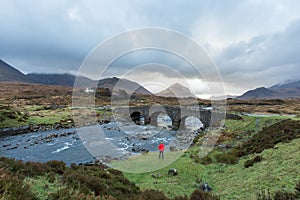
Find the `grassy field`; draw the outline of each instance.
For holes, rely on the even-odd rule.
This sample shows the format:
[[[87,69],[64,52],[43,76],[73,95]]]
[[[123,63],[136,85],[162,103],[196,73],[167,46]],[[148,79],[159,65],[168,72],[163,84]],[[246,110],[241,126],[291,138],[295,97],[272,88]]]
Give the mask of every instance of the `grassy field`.
[[[183,195],[189,195],[199,186],[201,181],[207,182],[213,189],[213,193],[218,195],[222,199],[256,199],[256,194],[261,191],[265,191],[270,190],[271,193],[282,189],[288,191],[293,192],[296,184],[300,181],[299,165],[300,157],[298,144],[300,143],[299,138],[289,143],[277,145],[275,150],[271,149],[262,152],[263,161],[254,165],[252,168],[244,168],[244,162],[250,158],[254,157],[254,155],[241,159],[237,165],[229,165],[213,163],[205,166],[194,162],[186,154],[178,160],[169,166],[155,172],[139,174],[132,174],[126,173],[125,176],[130,180],[134,182],[143,189],[153,189],[163,191],[167,196],[172,197]],[[167,176],[168,168],[176,168],[179,172],[178,176],[171,177]],[[158,173],[163,174],[163,177],[156,179],[151,177],[151,173]]]
[[[154,172],[144,173],[125,173],[125,177],[134,182],[143,189],[153,189],[163,191],[167,196],[172,197],[183,195],[189,195],[203,182],[207,182],[213,189],[213,193],[217,195],[222,199],[256,199],[256,194],[260,192],[269,190],[272,195],[275,191],[282,190],[292,192],[300,179],[300,173],[299,169],[300,159],[299,149],[300,139],[296,139],[288,143],[279,143],[272,149],[268,149],[259,154],[254,154],[242,157],[235,165],[224,164],[213,161],[213,163],[208,165],[197,163],[189,156],[199,152],[199,147],[195,146],[186,151],[180,158],[173,163],[165,167]],[[282,117],[273,117],[269,118],[263,117],[243,117],[242,121],[227,120],[225,132],[229,134],[239,135],[240,140],[245,140],[253,135],[257,131],[256,119],[259,119],[260,125],[259,130],[264,126],[273,124],[282,119]],[[248,160],[253,158],[258,155],[262,156],[263,160],[248,168],[244,168],[244,163]],[[179,176],[170,177],[166,174],[170,168],[175,168],[179,171]],[[146,165],[142,162],[156,163],[160,161],[157,157],[153,157],[152,161],[145,157],[141,156],[141,160],[146,159],[140,162]],[[162,174],[163,176],[159,178],[153,178],[151,174]],[[221,151],[216,148],[211,154]],[[232,145],[239,144],[235,141],[231,141]],[[166,154],[166,158],[170,155]]]
[[[51,106],[31,106],[27,105],[22,107],[8,106],[0,105],[0,128],[13,127],[23,126],[28,125],[51,125],[59,123],[73,123],[73,115],[80,115],[81,119],[86,115],[80,110],[72,109],[71,107],[65,106],[54,108],[49,107]],[[99,109],[96,109],[96,116],[98,120],[108,119],[112,116],[112,112]],[[86,113],[87,116],[90,113]]]
[[[48,109],[47,107],[41,106],[26,106],[22,108],[17,108],[5,106],[1,106],[0,109],[0,128],[9,127],[15,127],[27,125],[37,125],[41,124],[48,125],[59,123],[72,118],[72,113],[70,108],[66,108]]]

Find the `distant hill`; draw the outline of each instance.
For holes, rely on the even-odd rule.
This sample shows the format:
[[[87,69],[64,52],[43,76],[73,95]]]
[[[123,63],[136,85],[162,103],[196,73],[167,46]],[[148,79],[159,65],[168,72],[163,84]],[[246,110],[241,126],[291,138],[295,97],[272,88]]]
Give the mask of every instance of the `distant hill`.
[[[0,58],[0,82],[20,82],[31,83],[32,81],[21,72],[8,64],[2,60]]]
[[[229,99],[233,99],[237,97],[233,95],[225,95],[223,96],[213,96],[209,99],[214,100],[220,100]]]
[[[279,98],[279,94],[275,92],[264,87],[260,87],[253,90],[250,90],[243,94],[242,96],[236,97],[236,99],[241,100],[259,99],[266,99]]]
[[[107,88],[112,92],[118,82],[118,91],[122,90],[129,94],[131,94],[135,91],[136,93],[143,94],[151,94],[151,92],[150,92],[143,87],[137,83],[126,79],[120,79],[116,77],[102,79],[98,81],[92,80],[86,77],[81,76],[76,78],[80,78],[80,87],[93,87],[97,85],[98,88]],[[35,83],[49,85],[57,85],[68,86],[73,87],[76,77],[76,76],[75,75],[67,74],[37,74],[33,73],[31,74],[27,74],[27,77]]]
[[[273,86],[269,88],[262,87],[251,90],[236,98],[237,99],[241,100],[260,99],[273,99],[277,98],[279,99],[296,98],[300,98],[300,80],[296,81],[289,81],[280,83]]]
[[[35,83],[49,85],[57,85],[73,87],[75,82],[76,76],[71,74],[42,74],[30,73],[26,75],[26,76]],[[80,79],[81,87],[90,87],[94,85],[96,85],[96,81],[90,79],[86,77],[81,76],[77,77]]]
[[[112,77],[114,78],[107,78],[99,80],[98,84],[98,88],[107,88],[111,91],[113,91],[115,88],[115,92],[125,91],[126,93],[131,94],[133,93],[150,95],[153,94],[142,86],[135,82],[131,81],[127,79],[120,79],[116,77]]]
[[[178,83],[175,83],[168,88],[156,94],[157,96],[168,97],[177,97],[181,98],[188,97],[192,97],[196,98],[197,97],[193,94],[191,92],[188,88]]]

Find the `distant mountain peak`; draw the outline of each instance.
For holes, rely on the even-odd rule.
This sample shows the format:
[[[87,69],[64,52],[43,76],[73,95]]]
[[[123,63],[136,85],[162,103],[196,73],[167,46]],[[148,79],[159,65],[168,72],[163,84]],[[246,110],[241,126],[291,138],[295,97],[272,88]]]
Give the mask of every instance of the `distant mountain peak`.
[[[166,89],[161,91],[155,95],[158,95],[156,96],[171,97],[176,97],[180,98],[189,97],[194,97],[195,99],[195,95],[190,91],[190,89],[184,86],[179,83],[174,83]]]
[[[98,85],[98,87],[103,88],[108,88],[110,91],[119,92],[122,90],[129,94],[135,93],[140,94],[144,94],[151,95],[152,93],[142,86],[136,82],[123,78],[113,77],[111,78],[107,78],[99,80]]]

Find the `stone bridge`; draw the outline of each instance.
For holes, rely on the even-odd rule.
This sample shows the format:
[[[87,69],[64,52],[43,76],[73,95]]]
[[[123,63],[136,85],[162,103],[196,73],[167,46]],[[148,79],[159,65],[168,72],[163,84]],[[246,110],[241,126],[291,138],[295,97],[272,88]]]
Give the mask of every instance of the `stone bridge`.
[[[215,123],[219,123],[223,119],[225,119],[225,113],[214,113],[214,117],[212,119],[212,110],[205,110],[198,108],[192,108],[187,106],[185,107],[174,106],[162,105],[164,106],[158,105],[151,105],[147,106],[138,106],[122,107],[118,107],[114,109],[114,113],[118,115],[120,114],[124,117],[127,117],[128,120],[137,124],[140,124],[142,118],[144,118],[144,125],[150,124],[157,127],[157,119],[160,114],[164,114],[169,116],[172,122],[173,129],[185,129],[185,122],[186,118],[192,116],[197,118],[201,121],[205,128],[213,125],[220,126]]]

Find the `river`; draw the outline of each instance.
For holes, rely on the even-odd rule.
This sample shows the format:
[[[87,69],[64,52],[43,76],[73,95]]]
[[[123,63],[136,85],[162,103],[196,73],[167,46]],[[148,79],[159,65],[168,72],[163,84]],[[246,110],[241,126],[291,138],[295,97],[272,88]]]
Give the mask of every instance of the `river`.
[[[93,160],[95,158],[86,147],[85,142],[79,134],[77,128],[73,128],[67,129],[52,130],[40,132],[34,132],[20,135],[0,137],[0,156],[14,158],[18,160],[44,162],[52,160],[63,160],[68,166],[72,163],[86,163]],[[170,119],[164,115],[158,118],[159,127],[149,126],[136,126],[120,124],[120,122],[113,122],[97,126],[87,127],[95,130],[102,129],[105,135],[104,142],[110,142],[114,144],[121,153],[118,155],[128,155],[140,153],[144,151],[156,151],[159,142],[164,142],[166,146],[173,140],[176,135],[176,131],[171,130],[167,128],[171,123]],[[194,119],[190,119],[185,123],[192,129],[189,131],[194,131],[202,125]]]

